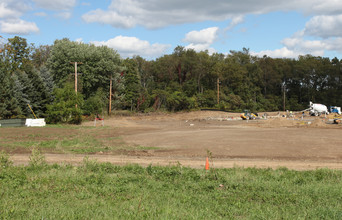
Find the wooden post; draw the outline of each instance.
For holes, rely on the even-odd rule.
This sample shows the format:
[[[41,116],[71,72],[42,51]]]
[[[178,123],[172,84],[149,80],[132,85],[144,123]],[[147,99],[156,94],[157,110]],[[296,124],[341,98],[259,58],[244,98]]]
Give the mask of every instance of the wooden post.
[[[286,98],[285,94],[286,90],[286,86],[284,83],[283,88],[283,110],[285,113],[286,109],[286,100],[285,102]]]
[[[75,70],[75,74],[74,72],[75,76],[75,92],[77,95],[77,86],[78,82],[77,84],[77,78],[78,74],[82,74],[81,73],[77,73],[77,66],[78,64],[82,64],[82,62],[71,62],[69,63],[74,64]],[[76,109],[77,108],[77,104],[75,104]]]
[[[74,62],[75,70],[75,91],[77,95],[77,62]]]
[[[219,104],[219,78],[217,78],[217,104]]]
[[[111,107],[112,93],[112,76],[111,74],[110,81],[110,88],[109,95],[110,93],[109,98],[109,111],[108,112],[110,116],[111,112]]]

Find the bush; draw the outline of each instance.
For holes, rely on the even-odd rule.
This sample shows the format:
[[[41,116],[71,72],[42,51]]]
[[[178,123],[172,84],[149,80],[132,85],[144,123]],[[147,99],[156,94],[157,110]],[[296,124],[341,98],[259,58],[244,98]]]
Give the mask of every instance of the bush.
[[[83,109],[83,113],[87,115],[92,115],[99,114],[103,112],[105,108],[107,103],[107,99],[105,94],[101,88],[96,91],[95,95],[94,95],[88,98],[85,102]]]
[[[47,118],[47,123],[59,123],[80,124],[82,121],[82,110],[81,110],[83,102],[83,96],[79,93],[76,94],[74,90],[71,85],[67,84],[64,88],[59,88],[55,89],[54,93],[55,99],[53,104],[47,106],[48,111],[47,112],[48,117]]]

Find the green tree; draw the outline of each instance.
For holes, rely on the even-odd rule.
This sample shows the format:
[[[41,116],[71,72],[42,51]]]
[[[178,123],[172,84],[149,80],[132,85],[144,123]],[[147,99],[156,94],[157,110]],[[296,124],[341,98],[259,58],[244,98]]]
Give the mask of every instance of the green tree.
[[[27,44],[27,40],[26,39],[21,37],[16,36],[12,38],[9,38],[7,43],[5,44],[4,49],[4,53],[5,53],[10,65],[11,72],[12,72],[18,69],[22,70],[26,70],[31,68],[30,66],[31,64],[29,59],[30,53],[32,48]]]
[[[49,60],[51,50],[51,46],[49,45],[42,45],[37,48],[34,48],[32,53],[30,57],[31,57],[32,62],[35,68],[40,69],[41,67],[46,65],[48,58]]]
[[[47,94],[48,98],[48,102],[52,102],[54,97],[53,96],[53,91],[55,87],[55,81],[54,83],[52,75],[48,68],[44,65],[39,68],[39,75],[43,83],[45,91]]]
[[[71,65],[71,62],[79,62],[78,71],[83,74],[79,76],[79,81],[82,82],[82,95],[83,93],[86,99],[96,92],[98,88],[102,88],[106,91],[109,91],[109,83],[111,75],[115,73],[121,73],[123,69],[122,68],[120,56],[116,51],[105,46],[98,47],[94,45],[85,44],[71,41],[67,39],[60,40],[56,40],[53,44],[48,62],[48,67],[50,70],[54,81],[59,88],[67,81],[73,81],[74,65]]]
[[[67,84],[62,88],[56,88],[54,91],[55,100],[51,105],[47,105],[47,116],[48,114],[47,121],[49,123],[59,123],[80,124],[82,121],[82,110],[81,110],[83,103],[83,96],[79,93],[76,94],[74,89],[71,84]],[[77,104],[77,109],[76,107]]]
[[[30,91],[30,95],[29,98],[31,103],[31,107],[34,111],[37,117],[45,117],[45,113],[47,110],[47,105],[51,103],[51,96],[47,90],[45,83],[40,75],[39,71],[33,68],[33,72],[29,71],[27,74],[30,80],[30,83],[33,89]]]
[[[116,72],[112,74],[111,73],[112,81],[112,95],[111,100],[112,98],[112,103],[111,110],[119,109],[123,107],[125,96],[125,95],[124,91],[125,87],[124,83],[125,81],[124,77],[123,72]],[[109,96],[110,95],[106,96],[109,97]],[[108,94],[107,92],[106,94]]]
[[[9,118],[14,117],[21,114],[21,111],[14,93],[13,87],[14,89],[14,83],[9,76],[2,71],[0,71],[0,118]]]
[[[95,94],[90,97],[85,101],[83,109],[83,113],[87,115],[92,115],[103,114],[107,105],[108,101],[107,97],[105,93],[102,88],[99,88],[96,92]]]
[[[28,116],[32,114],[30,110],[29,109],[28,105],[30,102],[28,95],[24,92],[29,84],[27,85],[22,83],[19,79],[23,75],[27,77],[25,73],[21,73],[21,71],[17,70],[11,77],[14,83],[14,97],[18,102],[18,106],[19,106],[21,110],[21,114],[24,116]]]
[[[127,68],[124,72],[124,82],[125,88],[124,92],[125,96],[125,104],[126,108],[131,108],[129,109],[133,110],[137,109],[138,103],[142,89],[140,82],[140,78],[138,66],[138,62],[134,59],[135,58],[131,59],[128,58],[123,61],[123,65]]]

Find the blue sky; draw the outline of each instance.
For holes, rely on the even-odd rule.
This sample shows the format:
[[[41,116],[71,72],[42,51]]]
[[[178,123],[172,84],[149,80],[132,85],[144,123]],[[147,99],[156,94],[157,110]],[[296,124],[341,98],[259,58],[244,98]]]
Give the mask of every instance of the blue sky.
[[[135,55],[139,55],[148,59],[153,59],[172,52],[175,47],[179,45],[199,51],[207,50],[211,53],[217,52],[227,54],[232,50],[240,50],[244,47],[250,49],[251,54],[261,56],[296,58],[300,55],[311,54],[315,56],[342,58],[342,0],[201,0],[67,0],[0,0],[0,44],[5,43],[7,38],[15,36],[21,36],[37,46],[51,44],[57,39],[67,38],[71,40],[98,45],[105,45],[118,51],[122,57],[129,57]]]

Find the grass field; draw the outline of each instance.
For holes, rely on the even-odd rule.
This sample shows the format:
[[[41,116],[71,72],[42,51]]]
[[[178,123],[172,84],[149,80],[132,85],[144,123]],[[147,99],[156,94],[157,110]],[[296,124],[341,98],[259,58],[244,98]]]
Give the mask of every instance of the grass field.
[[[179,166],[159,167],[150,166],[142,167],[137,165],[117,166],[107,163],[98,163],[85,158],[83,164],[79,166],[63,165],[47,165],[44,160],[44,156],[37,151],[33,151],[29,166],[12,166],[6,154],[1,154],[0,161],[0,219],[221,219],[342,219],[342,171],[323,169],[311,171],[295,171],[282,168],[275,170],[270,169],[242,168],[201,170]]]
[[[122,150],[141,150],[158,149],[155,147],[148,147],[136,145],[128,145],[122,140],[121,136],[117,134],[119,129],[105,126],[96,128],[88,126],[58,125],[49,125],[43,128],[28,128],[24,127],[16,128],[0,128],[5,132],[0,132],[0,149],[9,153],[15,152],[26,153],[30,153],[33,148],[38,149],[42,152],[63,153],[82,154],[103,152],[104,153],[109,153]]]

